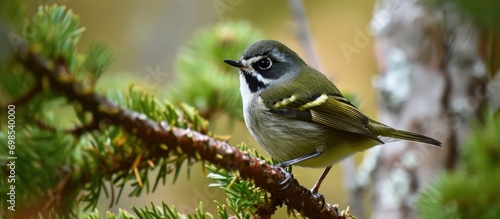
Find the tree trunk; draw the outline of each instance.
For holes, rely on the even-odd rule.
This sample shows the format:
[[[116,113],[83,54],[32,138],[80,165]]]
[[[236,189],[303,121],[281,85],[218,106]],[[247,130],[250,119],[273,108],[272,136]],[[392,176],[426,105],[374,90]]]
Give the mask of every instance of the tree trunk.
[[[456,165],[458,153],[469,131],[469,124],[486,98],[484,90],[488,79],[485,48],[479,30],[468,17],[462,16],[450,5],[433,6],[425,5],[424,1],[396,0],[380,1],[375,11],[372,23],[375,38],[376,54],[380,75],[374,82],[379,92],[379,103],[380,121],[393,127],[433,137],[443,143],[442,148],[412,142],[400,141],[378,148],[379,153],[373,153],[377,161],[372,173],[373,187],[373,205],[372,218],[417,218],[414,206],[414,201],[420,191],[444,169],[453,169]]]

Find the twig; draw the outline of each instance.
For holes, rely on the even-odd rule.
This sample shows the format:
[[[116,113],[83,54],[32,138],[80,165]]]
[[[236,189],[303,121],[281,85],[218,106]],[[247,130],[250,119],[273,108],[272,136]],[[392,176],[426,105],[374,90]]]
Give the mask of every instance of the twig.
[[[64,95],[71,101],[79,102],[85,110],[91,112],[96,122],[107,120],[112,124],[120,127],[145,142],[144,146],[146,150],[151,150],[150,156],[157,156],[158,159],[168,155],[172,151],[178,151],[194,159],[208,161],[229,171],[238,171],[243,179],[253,180],[256,185],[267,191],[287,205],[310,218],[347,218],[343,213],[339,213],[337,207],[326,203],[322,209],[323,203],[319,202],[320,198],[314,196],[308,189],[303,187],[294,179],[289,188],[281,191],[279,183],[285,179],[285,175],[278,168],[250,156],[222,141],[217,140],[194,130],[171,127],[165,122],[158,123],[149,119],[145,115],[119,107],[111,101],[78,83],[67,69],[63,60],[59,60],[53,63],[28,49],[28,45],[20,45],[18,57],[22,64],[33,73],[47,77],[50,84],[50,88]],[[129,159],[116,162],[116,166],[105,171],[112,171],[116,168],[130,168],[130,159]],[[81,173],[78,183],[82,184],[87,182],[97,173]],[[168,150],[153,146],[161,144],[168,145]]]
[[[310,65],[320,70],[322,69],[318,58],[317,53],[313,46],[312,39],[310,32],[310,30],[302,0],[289,0],[289,4],[291,11],[293,17],[298,24],[297,30],[298,38],[302,45],[305,50],[307,59],[309,61]]]
[[[6,105],[14,105],[17,107],[18,107],[29,101],[31,99],[42,90],[42,85],[41,80],[37,79],[36,80],[35,85],[28,91],[19,98],[16,99],[12,102]]]
[[[93,119],[90,123],[85,125],[79,126],[67,130],[64,132],[70,133],[74,135],[79,136],[87,132],[94,131],[92,130],[97,130],[101,127],[98,126],[100,125],[99,122]]]
[[[54,132],[58,130],[54,127],[48,124],[42,120],[38,118],[35,116],[33,116],[32,119],[32,121],[42,129],[45,130],[46,130]]]

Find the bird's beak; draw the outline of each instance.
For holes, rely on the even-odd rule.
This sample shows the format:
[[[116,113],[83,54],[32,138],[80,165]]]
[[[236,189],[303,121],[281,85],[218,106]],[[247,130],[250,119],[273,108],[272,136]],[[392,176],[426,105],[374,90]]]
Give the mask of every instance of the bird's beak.
[[[239,60],[234,60],[224,59],[226,60],[222,60],[226,63],[230,65],[239,69],[241,68],[245,68],[247,66],[243,65],[243,63]]]

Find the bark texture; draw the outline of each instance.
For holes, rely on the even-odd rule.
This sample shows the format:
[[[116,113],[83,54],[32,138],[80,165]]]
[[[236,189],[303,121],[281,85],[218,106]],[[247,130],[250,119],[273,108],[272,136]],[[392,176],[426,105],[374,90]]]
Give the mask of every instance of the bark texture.
[[[375,52],[380,74],[374,83],[379,92],[379,103],[380,121],[393,127],[426,135],[441,141],[444,147],[438,148],[412,142],[400,141],[378,148],[379,152],[370,154],[376,157],[375,167],[371,173],[373,186],[373,205],[372,218],[417,218],[413,203],[419,192],[425,186],[442,170],[455,168],[458,153],[469,131],[469,124],[487,98],[485,90],[488,79],[488,73],[484,46],[480,32],[470,19],[457,13],[453,7],[442,5],[437,8],[416,0],[385,0],[378,3],[372,22],[375,39]]]

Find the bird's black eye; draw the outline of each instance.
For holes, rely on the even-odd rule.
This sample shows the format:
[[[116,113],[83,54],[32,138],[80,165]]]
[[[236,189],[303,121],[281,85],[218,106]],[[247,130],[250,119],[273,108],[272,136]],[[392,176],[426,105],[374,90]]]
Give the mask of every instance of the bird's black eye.
[[[257,65],[261,70],[265,70],[269,69],[272,65],[272,61],[268,58],[264,58],[260,60],[259,60],[257,64]]]

